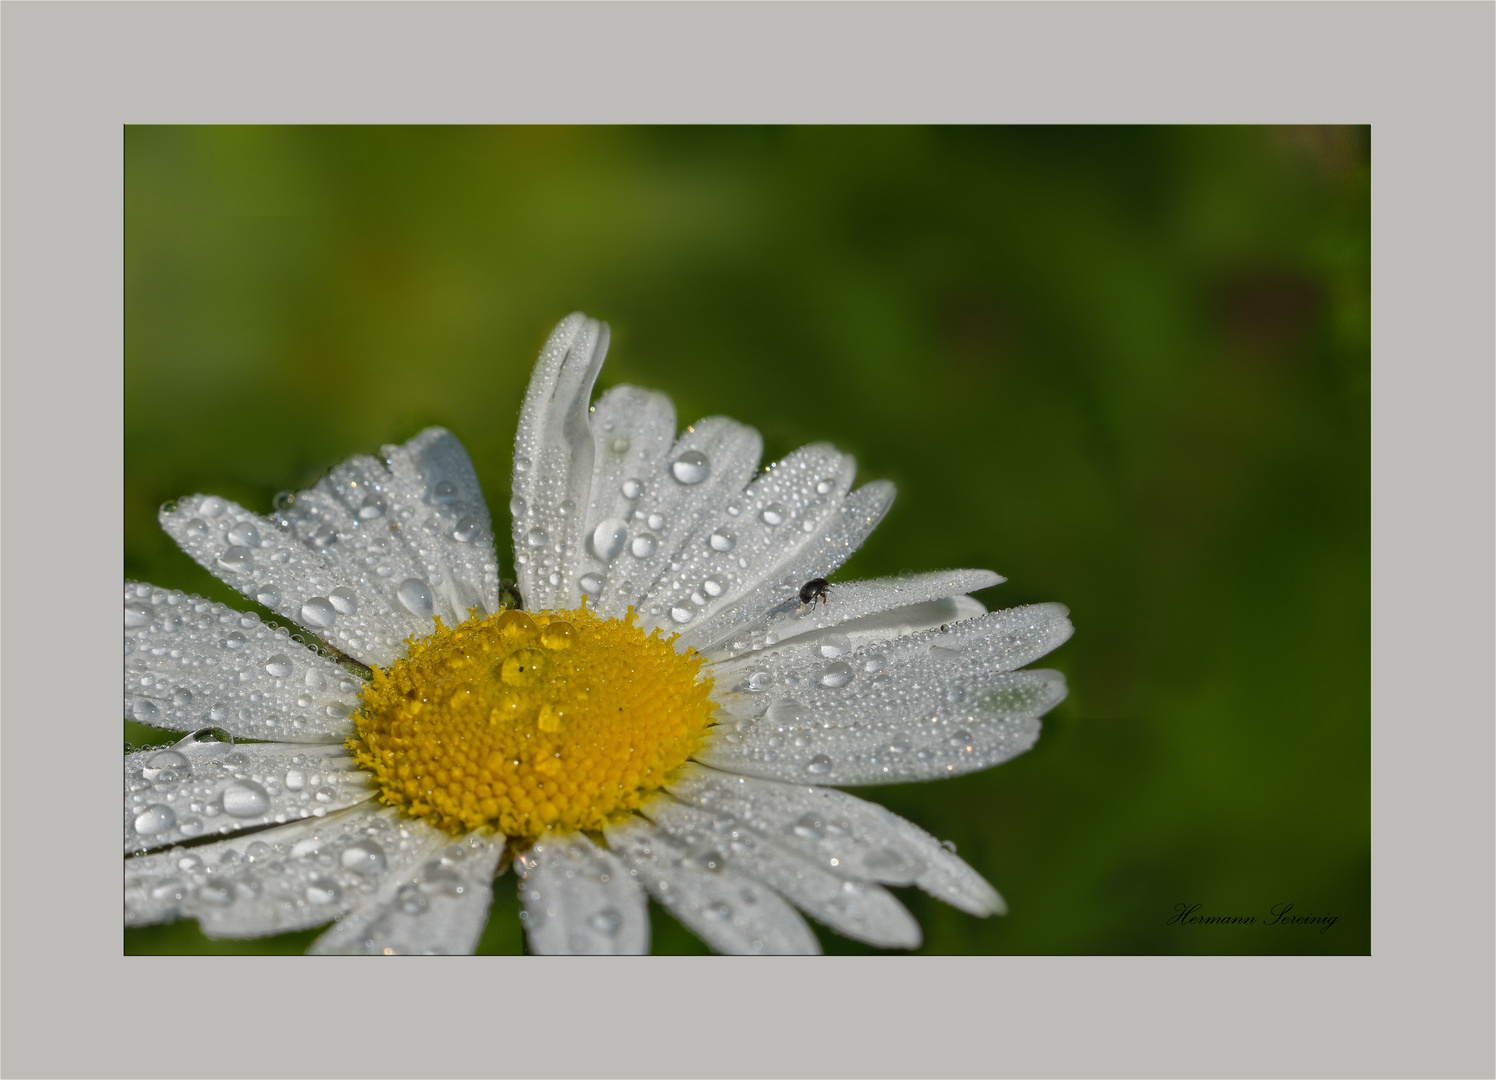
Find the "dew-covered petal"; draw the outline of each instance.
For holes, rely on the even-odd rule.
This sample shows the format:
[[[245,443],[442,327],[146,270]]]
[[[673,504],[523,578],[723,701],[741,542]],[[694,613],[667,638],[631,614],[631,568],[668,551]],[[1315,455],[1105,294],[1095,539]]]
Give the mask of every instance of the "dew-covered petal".
[[[424,838],[428,856],[415,871],[386,878],[375,896],[350,912],[314,942],[309,954],[411,955],[472,955],[482,934],[492,900],[492,882],[504,845],[504,837],[469,834],[458,841],[419,820],[406,819],[402,825],[412,834]]]
[[[726,954],[812,955],[821,952],[816,938],[795,909],[769,887],[725,868],[701,869],[688,861],[689,850],[642,817],[604,830],[608,845],[637,875],[637,879],[659,903],[714,950]]]
[[[859,785],[930,780],[986,769],[1028,750],[1038,738],[1041,716],[1064,698],[1066,690],[1063,674],[1047,670],[1030,670],[994,675],[983,672],[953,672],[947,681],[938,669],[942,661],[902,668],[899,678],[832,696],[829,687],[806,687],[799,698],[784,696],[772,701],[761,717],[719,723],[695,759],[714,768],[777,780],[835,785]],[[850,666],[838,662],[837,677]]]
[[[514,862],[530,951],[544,955],[589,955],[648,954],[650,929],[646,895],[617,857],[579,833],[564,835],[547,834]]]
[[[828,598],[779,610],[773,616],[747,628],[737,640],[726,642],[727,656],[759,651],[811,635],[840,634],[851,637],[854,644],[913,632],[983,614],[987,608],[964,594],[998,584],[1006,579],[988,570],[952,570],[831,584]]]
[[[900,902],[880,886],[839,874],[786,848],[730,814],[715,813],[695,805],[669,799],[655,799],[643,809],[647,816],[688,848],[687,862],[699,869],[728,867],[775,889],[804,912],[842,935],[880,947],[914,949],[922,942],[919,925]]]
[[[195,740],[190,736],[168,747],[153,747],[124,755],[124,849],[127,854],[218,833],[227,834],[262,825],[323,816],[367,800],[375,794],[368,776],[340,746],[270,743],[234,744]]]
[[[926,832],[883,807],[833,789],[782,783],[728,774],[689,764],[669,788],[676,799],[711,813],[728,816],[843,877],[900,885],[916,884],[932,896],[981,917],[1007,910],[1000,896],[980,875]]]
[[[542,349],[528,388],[516,435],[511,509],[517,580],[527,609],[574,608],[581,597],[574,579],[581,552],[582,528],[591,493],[594,446],[588,411],[591,392],[608,347],[608,326],[575,312],[557,326]]]
[[[356,711],[363,680],[294,639],[286,629],[265,625],[256,614],[240,612],[201,597],[139,583],[124,584],[125,653],[124,678],[125,715],[145,724],[174,731],[195,731],[212,725],[237,738],[284,742],[339,743],[353,730],[349,715]]]
[[[140,926],[186,917],[198,919],[204,933],[212,937],[253,937],[322,925],[374,897],[388,880],[407,880],[448,837],[431,837],[431,831],[393,811],[366,804],[347,811],[192,847],[181,847],[125,859],[125,925]]]
[[[716,527],[723,520],[734,520],[727,508],[740,508],[744,489],[756,472],[763,448],[758,431],[725,417],[708,417],[688,427],[665,454],[661,467],[645,476],[625,478],[628,493],[637,492],[599,534],[597,525],[589,535],[590,549],[612,558],[590,557],[588,573],[602,575],[601,589],[593,608],[608,617],[622,617],[630,606],[635,607],[643,625],[676,625],[663,606],[653,613],[646,598],[660,582],[677,577],[677,568],[697,546],[706,545],[715,532],[720,546],[736,535]]]
[[[892,483],[876,480],[852,492],[829,513],[821,517],[821,507],[814,508],[817,523],[813,532],[802,535],[798,545],[777,550],[777,563],[764,562],[742,570],[741,586],[747,588],[728,603],[714,608],[710,614],[693,621],[681,631],[682,642],[710,655],[723,651],[750,627],[799,607],[799,590],[807,580],[829,577],[858,548],[886,514],[896,492]],[[687,580],[687,573],[682,570],[682,580]]]

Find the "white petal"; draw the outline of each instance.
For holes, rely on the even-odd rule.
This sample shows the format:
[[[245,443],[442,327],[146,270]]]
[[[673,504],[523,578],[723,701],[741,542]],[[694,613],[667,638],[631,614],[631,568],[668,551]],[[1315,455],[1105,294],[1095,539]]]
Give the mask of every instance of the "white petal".
[[[862,685],[845,688],[807,687],[798,699],[784,696],[772,702],[761,719],[719,723],[695,759],[714,768],[775,780],[833,785],[860,785],[937,779],[987,769],[1031,748],[1039,733],[1041,716],[1065,697],[1064,676],[1055,671],[1031,670],[993,675],[941,660],[910,664],[897,678],[880,685],[865,677]]]
[[[714,950],[728,954],[814,955],[820,952],[818,941],[798,913],[772,889],[725,869],[702,869],[688,863],[686,850],[665,833],[643,819],[638,818],[604,830],[610,849],[624,860],[653,897]]]
[[[369,899],[389,880],[407,880],[441,843],[392,809],[379,809],[370,804],[322,819],[303,821],[214,843],[148,854],[125,860],[125,924],[132,927],[187,917],[197,918],[205,934],[215,937],[253,937],[322,925]]]
[[[370,458],[351,458],[313,488],[287,501],[274,519],[262,517],[217,496],[190,496],[160,513],[162,526],[190,556],[227,583],[364,663],[385,666],[404,653],[404,639],[430,635],[437,614],[453,624],[467,618],[469,608],[494,610],[497,603],[497,572],[487,511],[465,451],[454,437],[441,429],[429,429],[403,447],[386,447],[392,472]]]
[[[760,650],[815,634],[817,639],[831,632],[868,640],[880,636],[885,638],[981,615],[986,607],[962,594],[999,584],[1006,579],[988,570],[952,570],[831,584],[828,599],[790,607],[747,629],[740,641],[726,643],[730,655]]]
[[[906,909],[889,893],[877,885],[838,874],[784,848],[731,815],[716,813],[672,799],[655,799],[643,809],[648,817],[687,846],[691,863],[700,868],[724,865],[772,887],[809,915],[845,936],[880,947],[914,949],[921,943],[920,927]]]
[[[590,536],[589,572],[601,575],[605,583],[594,609],[609,617],[622,617],[630,606],[637,608],[642,626],[673,625],[665,609],[650,614],[645,598],[660,580],[674,575],[671,567],[683,561],[698,546],[705,545],[717,523],[728,518],[726,507],[740,504],[744,488],[756,472],[763,447],[758,431],[725,417],[709,417],[686,429],[665,455],[662,467],[640,479],[638,498],[626,501],[603,538],[616,537],[619,522],[625,526],[623,543],[608,545],[609,561],[596,558],[596,524]]]
[[[591,492],[594,450],[588,411],[591,392],[607,350],[609,334],[607,326],[575,312],[556,327],[542,350],[527,391],[516,435],[511,511],[517,579],[527,610],[575,607],[580,601],[575,571],[581,554],[582,527]]]
[[[923,830],[878,805],[832,789],[780,783],[732,775],[689,765],[669,790],[678,799],[718,814],[728,815],[837,874],[896,885],[916,884],[928,893],[970,913],[983,916],[1006,911],[1000,895],[972,869]]]
[[[419,820],[405,819],[402,826],[424,844],[424,853],[430,856],[416,871],[386,877],[375,896],[349,913],[314,942],[309,954],[466,955],[474,951],[484,929],[492,899],[492,880],[504,847],[504,837],[470,834],[458,841]]]
[[[709,654],[724,647],[751,626],[799,605],[799,590],[808,579],[828,577],[857,549],[885,515],[896,493],[893,484],[876,480],[852,492],[828,517],[817,514],[815,532],[803,535],[803,544],[778,551],[779,562],[757,564],[752,571],[757,583],[728,604],[695,621],[681,633],[682,642]],[[686,571],[682,572],[682,581],[690,581]],[[710,566],[705,568],[706,575],[714,572]]]
[[[650,929],[646,895],[617,857],[579,833],[565,835],[547,834],[514,862],[529,944],[534,953],[545,955],[589,955],[648,954]]]
[[[124,756],[124,847],[126,854],[217,833],[227,834],[269,823],[283,823],[309,817],[320,817],[370,799],[375,793],[369,777],[342,748],[301,744],[197,742],[190,737],[168,747],[153,747]]]
[[[215,726],[238,738],[290,742],[340,742],[353,731],[349,716],[357,709],[362,680],[292,638],[286,629],[268,627],[255,614],[239,612],[200,597],[138,583],[124,584],[125,651],[124,686],[126,716],[156,727],[183,732]]]

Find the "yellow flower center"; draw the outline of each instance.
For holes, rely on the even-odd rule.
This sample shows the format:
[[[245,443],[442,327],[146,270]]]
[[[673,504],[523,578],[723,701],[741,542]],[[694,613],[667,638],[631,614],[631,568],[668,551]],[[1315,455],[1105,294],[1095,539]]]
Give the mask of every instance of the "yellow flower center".
[[[455,833],[490,825],[511,838],[534,839],[548,828],[592,831],[639,808],[703,742],[714,706],[709,699],[713,681],[701,673],[703,658],[693,650],[678,653],[673,643],[624,620],[595,618],[584,609],[533,613],[510,610],[448,629],[439,622],[437,634],[411,645],[409,657],[373,674],[347,746],[361,765],[374,774],[385,801]]]

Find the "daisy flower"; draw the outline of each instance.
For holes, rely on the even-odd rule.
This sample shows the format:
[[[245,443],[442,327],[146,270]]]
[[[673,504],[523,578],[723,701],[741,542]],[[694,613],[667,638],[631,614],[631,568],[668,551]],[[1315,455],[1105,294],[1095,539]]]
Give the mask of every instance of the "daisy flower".
[[[488,510],[467,452],[452,434],[434,427],[375,459],[355,456],[264,518],[218,496],[194,495],[162,508],[160,523],[188,554],[228,584],[308,632],[306,636],[199,597],[134,582],[124,584],[126,714],[138,722],[191,735],[124,756],[125,925],[192,917],[210,937],[250,937],[332,924],[311,946],[314,953],[470,953],[488,918],[494,875],[514,868],[530,950],[537,953],[647,953],[649,895],[719,953],[818,953],[803,913],[845,936],[880,947],[918,947],[920,926],[885,886],[913,885],[975,916],[1004,911],[998,892],[943,844],[885,809],[836,787],[939,779],[993,766],[1029,748],[1066,685],[1058,672],[1020,669],[1071,635],[1065,607],[1049,603],[990,613],[967,594],[1004,580],[981,569],[826,584],[889,510],[894,487],[879,480],[853,489],[854,459],[818,442],[759,472],[760,434],[724,416],[704,419],[677,436],[673,406],[665,394],[619,385],[588,406],[608,342],[607,326],[574,313],[552,333],[538,361],[518,423],[511,504],[515,583],[501,582]]]

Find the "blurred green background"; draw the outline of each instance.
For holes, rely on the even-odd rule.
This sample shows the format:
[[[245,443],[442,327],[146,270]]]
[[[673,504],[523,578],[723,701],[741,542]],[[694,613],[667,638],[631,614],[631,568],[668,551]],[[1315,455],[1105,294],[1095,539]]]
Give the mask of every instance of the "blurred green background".
[[[1077,635],[1049,659],[1071,686],[1033,751],[994,770],[949,781],[859,791],[947,839],[1008,898],[1012,914],[984,922],[902,889],[934,953],[1370,953],[1369,131],[1333,128],[176,128],[126,129],[125,576],[249,606],[175,549],[155,523],[158,504],[185,493],[216,492],[268,513],[274,492],[306,485],[339,460],[441,423],[466,441],[504,536],[513,434],[530,367],[550,327],[575,308],[611,322],[614,339],[598,390],[625,381],[668,391],[683,422],[722,412],[761,429],[768,459],[824,438],[859,457],[861,479],[892,478],[901,492],[887,521],[839,575],[846,578],[957,566],[992,567],[1010,579],[979,597],[991,607],[1054,599],[1070,605]],[[210,942],[192,922],[125,932],[126,952],[295,952],[317,932],[246,942]],[[513,877],[503,877],[480,952],[522,952]],[[1200,914],[1257,916],[1255,926],[1168,925],[1177,904],[1198,904]],[[1332,928],[1261,925],[1283,903],[1339,919]],[[656,909],[656,952],[705,950]],[[127,722],[127,746],[167,738]],[[823,932],[828,952],[872,951]]]

